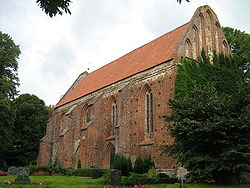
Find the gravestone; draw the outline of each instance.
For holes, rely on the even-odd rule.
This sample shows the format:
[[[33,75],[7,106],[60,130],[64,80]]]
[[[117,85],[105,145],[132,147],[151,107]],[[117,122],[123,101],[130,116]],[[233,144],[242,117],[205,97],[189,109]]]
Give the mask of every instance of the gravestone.
[[[29,179],[30,172],[29,168],[25,168],[21,167],[19,169],[18,167],[17,176],[15,180],[16,184],[31,184],[30,177]]]
[[[10,167],[9,169],[8,167],[8,175],[17,175],[18,173],[18,168],[14,167]]]
[[[30,171],[29,168],[25,168],[22,167],[18,168],[18,172],[17,175],[25,175],[29,176],[30,175]]]
[[[112,186],[116,186],[120,187],[121,185],[121,171],[120,170],[112,169],[111,172],[111,184]]]
[[[184,186],[184,183],[186,179],[185,180],[185,176],[189,173],[188,172],[185,168],[181,167],[179,167],[177,171],[177,177],[179,182],[180,180],[181,188],[185,187]]]

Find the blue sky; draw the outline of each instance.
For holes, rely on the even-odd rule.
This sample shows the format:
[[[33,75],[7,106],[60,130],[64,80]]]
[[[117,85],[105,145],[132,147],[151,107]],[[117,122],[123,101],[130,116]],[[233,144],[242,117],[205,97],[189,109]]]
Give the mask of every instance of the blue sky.
[[[38,6],[35,2],[37,0],[0,0],[0,30],[5,33],[8,33],[19,46],[22,52],[18,62],[19,64],[20,94],[25,93],[35,94],[40,98],[44,100],[47,105],[55,105],[71,85],[81,72],[88,70],[90,72],[110,62],[169,31],[189,21],[197,7],[207,4],[214,10],[218,17],[222,26],[229,26],[250,33],[250,15],[249,11],[250,5],[250,0],[193,0],[189,3],[183,0],[181,5],[174,0],[91,0],[72,0],[70,7],[72,15],[57,16],[53,18],[48,17]]]

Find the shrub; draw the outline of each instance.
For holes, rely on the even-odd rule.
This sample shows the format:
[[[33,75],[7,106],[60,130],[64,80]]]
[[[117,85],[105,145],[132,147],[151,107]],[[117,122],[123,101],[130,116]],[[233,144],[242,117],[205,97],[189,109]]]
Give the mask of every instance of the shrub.
[[[31,174],[34,176],[49,176],[49,172],[43,171],[37,171]]]
[[[130,185],[147,184],[153,184],[158,183],[159,178],[158,175],[157,175],[155,170],[151,170],[153,171],[150,171],[150,173],[141,174],[135,173],[130,173],[130,176],[123,176],[122,179],[121,184],[124,185]]]
[[[117,154],[116,154],[113,160],[112,165],[111,165],[113,169],[121,170],[122,171],[122,175],[124,176],[128,176],[130,174],[128,173],[132,171],[132,164],[130,158],[127,158],[121,155]]]
[[[66,170],[58,163],[57,162],[55,163],[50,165],[42,166],[37,165],[33,165],[25,166],[30,169],[30,173],[33,175],[38,175],[36,174],[43,175],[47,175],[46,172],[50,175],[54,173],[60,173],[64,174]]]
[[[146,184],[148,181],[147,175],[145,174],[132,173],[134,172],[130,173],[130,176],[123,176],[121,182],[122,185],[135,185],[139,183],[142,184]]]
[[[98,178],[103,176],[105,172],[105,170],[96,168],[79,168],[81,169],[76,169],[73,174],[76,176],[89,177],[94,178]]]
[[[76,170],[77,169],[75,169],[71,167],[67,167],[62,169],[62,174],[67,176],[71,176],[74,175],[74,174]]]
[[[142,173],[147,173],[150,169],[155,167],[154,161],[152,160],[150,156],[143,158],[141,156],[137,156],[134,166],[134,172],[137,173],[144,174]]]
[[[39,172],[49,172],[49,166],[44,166],[34,165],[30,165],[25,167],[30,169],[30,174],[32,175]]]
[[[51,176],[52,173],[63,173],[63,167],[57,162],[54,163],[50,165],[48,165],[48,170]]]
[[[243,172],[241,175],[241,183],[249,184],[250,182],[250,173],[248,172]]]
[[[103,176],[104,182],[104,184],[111,184],[111,170],[107,169],[103,170],[103,173],[104,171],[102,178]]]
[[[148,171],[147,176],[150,181],[151,184],[158,183],[159,181],[159,177],[157,173],[155,168],[153,167]]]
[[[134,172],[137,173],[143,174],[144,173],[143,168],[143,158],[142,160],[141,156],[137,156],[134,166]]]

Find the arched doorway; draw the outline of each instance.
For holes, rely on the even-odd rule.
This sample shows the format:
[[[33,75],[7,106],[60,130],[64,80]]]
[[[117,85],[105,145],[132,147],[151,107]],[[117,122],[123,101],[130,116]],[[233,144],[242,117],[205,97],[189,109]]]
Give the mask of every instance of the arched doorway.
[[[115,155],[115,148],[111,142],[109,142],[106,147],[104,151],[103,167],[106,168],[111,168],[111,165]]]

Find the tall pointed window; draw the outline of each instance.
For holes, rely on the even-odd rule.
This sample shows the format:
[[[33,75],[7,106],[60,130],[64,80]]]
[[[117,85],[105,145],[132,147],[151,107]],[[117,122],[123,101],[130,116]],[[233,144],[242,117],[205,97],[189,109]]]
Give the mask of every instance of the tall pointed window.
[[[93,109],[93,105],[88,105],[86,104],[83,108],[82,117],[81,124],[82,122],[81,129],[82,130],[87,130],[87,128],[91,125],[92,121],[92,117],[93,119],[92,115]]]
[[[189,39],[187,37],[185,44],[185,56],[191,58],[192,58],[192,45]]]
[[[114,135],[115,127],[117,126],[118,118],[117,108],[117,104],[115,100],[113,100],[112,105],[112,115],[111,113],[112,121],[112,135]]]
[[[93,106],[91,105],[89,105],[86,110],[85,121],[86,122],[91,122],[92,120],[92,110]]]
[[[146,119],[145,117],[146,123],[146,132],[148,133],[152,133],[153,131],[153,95],[151,90],[150,88],[146,91],[145,100],[145,113]]]

